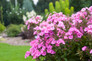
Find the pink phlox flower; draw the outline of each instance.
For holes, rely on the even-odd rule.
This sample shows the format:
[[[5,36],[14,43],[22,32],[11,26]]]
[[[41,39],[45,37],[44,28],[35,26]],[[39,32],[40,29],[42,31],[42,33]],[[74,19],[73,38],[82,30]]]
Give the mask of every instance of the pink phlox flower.
[[[92,54],[92,48],[90,51],[90,54]]]
[[[86,51],[87,47],[88,46],[84,46],[83,48],[82,46],[82,51]]]
[[[26,58],[30,55],[30,52],[28,50],[25,55],[25,59]]]

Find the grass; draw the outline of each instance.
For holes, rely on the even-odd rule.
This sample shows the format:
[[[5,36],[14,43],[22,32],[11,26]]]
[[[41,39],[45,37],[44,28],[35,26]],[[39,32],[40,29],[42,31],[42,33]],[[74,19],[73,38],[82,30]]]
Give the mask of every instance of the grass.
[[[31,59],[33,58],[31,57],[29,57],[25,59],[24,56],[26,51],[29,50],[30,46],[13,46],[8,44],[2,43],[0,43],[0,61],[36,61]]]

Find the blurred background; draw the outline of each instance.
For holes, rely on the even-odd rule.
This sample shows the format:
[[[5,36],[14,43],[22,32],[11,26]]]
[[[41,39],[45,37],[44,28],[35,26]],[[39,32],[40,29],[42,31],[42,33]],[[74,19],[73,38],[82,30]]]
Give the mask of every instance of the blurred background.
[[[24,17],[22,16],[26,14],[26,12],[30,12],[30,11],[34,10],[37,14],[45,16],[43,15],[45,14],[44,10],[49,8],[49,3],[52,2],[55,7],[55,2],[60,0],[0,0],[0,22],[4,23],[5,26],[8,26],[10,24],[23,24],[24,23],[22,18]],[[73,6],[75,8],[74,11],[75,12],[79,11],[80,9],[84,7],[88,7],[92,5],[92,0],[69,0],[69,7]]]

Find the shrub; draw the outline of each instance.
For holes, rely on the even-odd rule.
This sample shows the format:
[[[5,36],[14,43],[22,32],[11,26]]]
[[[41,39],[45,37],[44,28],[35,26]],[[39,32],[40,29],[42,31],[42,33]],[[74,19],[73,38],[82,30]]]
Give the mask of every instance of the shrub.
[[[0,20],[2,24],[3,21],[5,26],[9,24],[7,16],[9,16],[5,13],[9,10],[10,12],[10,6],[8,2],[6,2],[10,0],[2,0],[0,1],[0,5],[2,8],[2,13],[0,13],[2,16],[2,18],[0,18],[1,19],[4,19],[2,20],[4,21]],[[7,11],[6,12],[6,10],[7,10]]]
[[[43,17],[39,15],[36,15],[35,11],[32,10],[31,12],[27,12],[26,15],[23,15],[23,19],[26,25],[27,26],[22,27],[23,30],[21,34],[22,38],[25,39],[27,38],[28,39],[34,38],[33,31],[35,30],[33,29],[36,25],[37,27],[37,23],[38,24],[42,21]]]
[[[73,7],[78,9],[75,9],[76,12],[80,10],[82,9],[80,8],[87,7],[88,7],[92,5],[92,0],[70,0],[70,6],[74,6]]]
[[[34,10],[39,14],[45,13],[44,12],[45,9],[49,9],[49,3],[51,2],[56,3],[54,2],[59,0],[38,0],[38,1],[37,5],[34,5]],[[54,3],[54,5],[55,5],[55,4]]]
[[[18,35],[21,31],[21,27],[24,25],[20,24],[22,25],[16,25],[12,24],[8,26],[6,30],[7,35],[10,37],[14,37]]]
[[[55,10],[57,13],[61,11],[61,7],[59,1],[56,1],[55,4],[55,9],[57,10]]]
[[[10,16],[10,13],[12,13],[12,11],[15,11],[14,7],[15,7],[15,0],[0,0],[0,6],[2,6],[3,7],[3,13],[2,13],[3,15],[2,15],[3,16],[3,21],[5,26],[9,25],[11,22],[10,21],[12,21],[14,23],[13,21],[19,22],[19,23],[23,23],[22,16],[25,13],[18,15],[15,12],[14,14],[11,14],[11,16]],[[23,5],[23,0],[17,0],[18,5],[19,4],[20,8],[22,8],[22,5]],[[18,10],[18,13],[20,13],[19,11],[21,11],[21,10]],[[11,6],[13,6],[12,9]],[[21,17],[21,19],[18,18]],[[1,17],[0,19],[2,19]],[[18,21],[17,19],[19,19]],[[11,5],[11,4],[13,4]],[[14,18],[14,17],[16,17]],[[10,2],[11,2],[11,3]],[[0,14],[1,14],[1,13]],[[15,20],[16,19],[16,20]],[[0,20],[1,21],[1,20]],[[20,21],[20,22],[19,21]],[[22,22],[21,21],[22,21]]]
[[[53,3],[51,1],[49,4],[49,10],[46,9],[45,12],[47,16],[47,11],[49,11],[49,13],[58,12],[56,13],[60,12],[64,12],[62,13],[66,15],[71,15],[74,11],[74,7],[69,7],[69,0],[58,0],[60,1],[56,1],[55,4],[55,9]]]
[[[3,24],[2,25],[0,21],[0,33],[4,31],[5,30],[5,26]]]
[[[26,15],[23,15],[23,18],[24,22],[33,17],[34,16],[36,16],[36,12],[33,10],[30,12],[26,12]]]
[[[27,26],[24,26],[20,29],[22,29],[22,32],[17,36],[21,36],[23,40],[24,39],[34,39],[33,31],[34,32],[32,25],[28,31]]]
[[[51,12],[52,14],[55,10],[55,9],[52,2],[50,2],[49,7],[50,14]]]
[[[26,52],[25,57],[25,58],[31,55],[32,57],[33,55],[33,59],[37,59],[36,58],[43,61],[45,60],[46,61],[62,61],[60,60],[65,61],[92,61],[92,6],[88,8],[87,7],[82,9],[82,10],[76,13],[71,15],[71,17],[67,16],[63,14],[61,13],[63,12],[58,13],[50,14],[47,19],[47,21],[43,21],[34,28],[35,32],[34,30],[34,35],[37,35],[37,38],[34,40],[30,42],[31,48],[30,50]],[[28,26],[32,23],[27,23],[28,25],[26,26]],[[31,19],[30,22],[32,21]]]
[[[49,14],[48,9],[45,9],[45,14],[49,15],[47,14]]]
[[[0,22],[3,23],[4,23],[3,18],[3,7],[0,7]]]
[[[25,14],[25,9],[20,8],[20,6],[18,2],[16,3],[18,3],[15,7],[11,2],[10,0],[9,4],[10,2],[10,9],[11,10],[7,11],[7,16],[8,14],[7,18],[11,25],[12,24],[23,24],[24,23],[22,17],[23,14]]]

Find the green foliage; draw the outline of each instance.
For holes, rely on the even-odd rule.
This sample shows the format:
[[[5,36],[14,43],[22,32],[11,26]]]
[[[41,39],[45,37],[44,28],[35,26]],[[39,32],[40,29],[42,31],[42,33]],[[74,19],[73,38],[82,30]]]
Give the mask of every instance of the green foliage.
[[[38,1],[37,5],[32,5],[34,6],[34,10],[39,14],[45,13],[44,12],[45,9],[49,9],[49,3],[52,2],[54,3],[53,6],[54,4],[55,6],[55,1],[59,1],[57,0],[38,0]]]
[[[0,33],[4,31],[5,30],[5,26],[3,24],[2,25],[0,21]]]
[[[64,10],[66,6],[65,5],[65,1],[61,0],[60,1],[61,9],[63,10],[61,10],[64,14]]]
[[[0,10],[0,20],[2,24],[3,22],[3,7],[1,5]]]
[[[66,7],[69,8],[69,0],[65,0]]]
[[[7,35],[10,37],[14,37],[18,35],[21,31],[21,29],[22,25],[16,25],[12,24],[8,26],[6,30]]]
[[[68,15],[72,14],[71,13],[71,10],[70,12],[69,8],[65,8],[65,13],[63,14]]]
[[[5,26],[9,24],[8,19],[7,17],[9,16],[5,13],[8,11],[10,11],[10,7],[9,2],[6,1],[8,0],[0,0],[0,6],[4,7],[3,8],[3,21],[5,25]],[[1,20],[0,19],[0,21],[1,21]]]
[[[17,0],[17,1],[19,4],[21,8],[23,5],[23,1],[25,0]],[[15,0],[11,0],[11,3],[14,4],[15,7]]]
[[[73,12],[74,14],[74,7],[71,6],[70,11],[71,9],[71,16]]]
[[[9,25],[11,23],[10,20],[11,22],[10,18],[9,14],[10,14],[15,6],[15,0],[0,0],[0,6],[4,7],[3,8],[3,19],[5,26]],[[19,8],[22,8],[23,0],[17,0],[17,2],[19,6]],[[22,15],[20,15],[21,19],[20,18],[18,22],[21,21],[22,17]],[[13,16],[15,17],[18,18],[18,16]],[[12,10],[11,7],[11,3],[12,5]],[[12,19],[12,21],[15,21],[15,20]],[[16,14],[17,13],[13,14],[16,15]],[[18,11],[20,11],[19,9]],[[13,17],[11,14],[12,17],[11,18]],[[9,1],[10,1],[10,2],[9,3]],[[14,19],[15,19],[16,18],[14,18]],[[17,22],[18,21],[16,21],[16,22]]]
[[[88,7],[92,5],[92,0],[70,0],[70,6],[72,6],[77,9],[75,9],[76,13],[78,11],[82,9],[80,8],[87,7]]]
[[[52,2],[50,2],[49,5],[49,9],[50,13],[52,13],[56,10],[55,9]]]
[[[4,19],[3,17],[4,21],[4,24],[7,25],[12,23],[13,24],[19,24],[23,23],[22,16],[24,14],[24,10],[21,9],[23,0],[17,0],[17,7],[15,4],[15,0],[9,0],[11,1],[5,0],[1,0],[0,3],[1,1],[1,6],[4,7],[3,10],[3,15]]]
[[[57,47],[53,48],[54,51],[57,52],[56,53],[52,55],[52,54],[46,54],[46,56],[45,57],[41,56],[39,59],[40,59],[40,61],[46,60],[46,61],[61,61],[62,60],[62,61],[88,61],[88,59],[90,59],[88,53],[86,53],[82,51],[82,48],[85,44],[86,46],[90,46],[90,48],[92,48],[92,40],[91,37],[88,36],[86,37],[86,36],[84,36],[81,39],[77,39],[81,41],[77,41],[75,42],[75,40],[71,40],[71,41],[70,40],[68,42],[67,41],[65,45],[61,45],[58,48]],[[90,44],[89,43],[88,41],[90,41]],[[92,61],[92,59],[90,61]],[[92,58],[92,55],[91,58]],[[87,42],[85,43],[85,42]],[[85,54],[87,54],[85,55]],[[42,60],[42,59],[44,59]],[[90,44],[91,44],[91,45]]]
[[[61,11],[61,7],[59,1],[56,1],[55,4],[55,10],[56,12],[60,12]]]
[[[48,9],[45,9],[45,14],[49,14]]]
[[[51,13],[56,12],[59,13],[57,12],[62,12],[66,15],[72,15],[70,14],[74,13],[74,7],[70,7],[69,9],[69,0],[58,0],[60,1],[56,1],[55,4],[55,9],[53,3],[51,3],[53,2],[49,3],[49,12]]]
[[[15,7],[11,2],[12,1],[9,2],[11,7],[10,6],[10,11],[7,12],[7,16],[8,14],[7,18],[11,25],[12,24],[23,24],[24,22],[22,18],[23,16],[24,13],[25,15],[25,10],[21,8],[20,7],[18,3]]]

